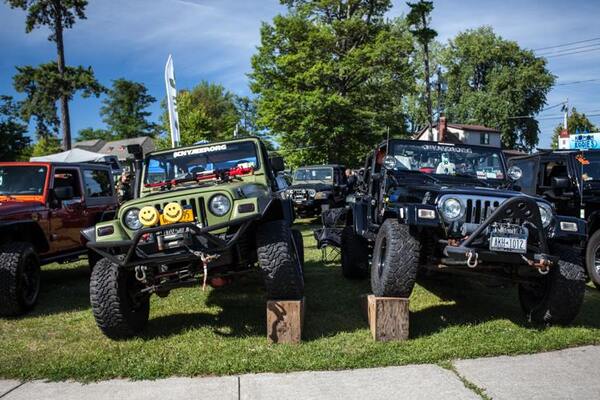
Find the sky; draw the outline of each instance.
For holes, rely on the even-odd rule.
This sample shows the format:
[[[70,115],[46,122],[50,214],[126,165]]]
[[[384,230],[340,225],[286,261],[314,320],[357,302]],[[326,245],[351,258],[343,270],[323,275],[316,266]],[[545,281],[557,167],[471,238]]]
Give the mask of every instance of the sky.
[[[189,88],[203,80],[219,83],[238,95],[250,95],[247,74],[250,70],[250,60],[260,42],[260,25],[286,10],[275,0],[90,0],[87,9],[87,19],[79,21],[65,33],[66,58],[69,65],[92,66],[97,77],[102,84],[109,86],[113,79],[124,78],[144,83],[155,98],[162,99],[165,95],[164,66],[169,54],[173,55],[178,89]],[[444,43],[461,31],[488,24],[505,39],[517,41],[522,48],[536,49],[593,39],[598,40],[538,51],[540,55],[565,54],[565,49],[576,48],[571,54],[548,57],[548,67],[557,78],[557,84],[547,97],[547,106],[551,107],[568,99],[570,105],[593,116],[590,120],[600,126],[600,25],[596,22],[600,11],[600,1],[510,0],[445,0],[436,2],[432,16],[432,26],[439,33],[438,40]],[[47,40],[48,32],[43,28],[26,35],[24,26],[25,12],[11,9],[0,1],[0,93],[20,98],[11,85],[16,65],[35,65],[55,59],[55,45]],[[104,126],[99,115],[102,99],[76,97],[70,105],[73,134],[86,127],[100,128]],[[540,147],[548,147],[554,127],[561,122],[560,107],[555,107],[540,114]],[[394,0],[394,6],[387,15],[391,18],[407,13],[405,1]],[[151,109],[154,119],[159,119],[160,107],[158,101]],[[573,83],[592,79],[599,79],[591,82]]]

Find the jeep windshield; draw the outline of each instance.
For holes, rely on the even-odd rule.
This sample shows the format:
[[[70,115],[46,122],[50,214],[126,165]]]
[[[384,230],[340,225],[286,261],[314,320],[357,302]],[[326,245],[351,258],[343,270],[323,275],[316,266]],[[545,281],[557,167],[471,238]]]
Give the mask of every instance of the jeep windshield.
[[[254,141],[227,143],[184,149],[177,149],[167,153],[153,154],[147,158],[144,182],[144,187],[160,187],[170,184],[218,180],[222,178],[250,174],[259,167],[259,162]]]
[[[582,170],[582,177],[584,181],[600,181],[600,152],[586,152],[576,158],[580,162]]]
[[[0,166],[0,196],[38,196],[43,195],[47,171],[45,166],[5,166]]]
[[[308,182],[312,181],[325,182],[333,182],[333,168],[323,167],[319,167],[317,168],[301,168],[296,171],[293,178],[293,183]]]
[[[469,177],[484,180],[492,179],[501,181],[505,176],[505,168],[500,149],[460,146],[435,143],[426,143],[422,144],[412,143],[392,142],[390,155],[394,158],[395,164],[394,171],[415,171],[426,174],[438,176],[446,176]]]

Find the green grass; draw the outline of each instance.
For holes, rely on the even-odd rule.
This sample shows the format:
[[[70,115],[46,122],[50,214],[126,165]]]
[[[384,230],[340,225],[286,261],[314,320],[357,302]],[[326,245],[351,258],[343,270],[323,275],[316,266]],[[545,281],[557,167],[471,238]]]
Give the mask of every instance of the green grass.
[[[259,274],[249,275],[224,288],[204,292],[199,288],[175,290],[167,299],[152,297],[150,322],[141,337],[123,341],[112,341],[104,337],[95,325],[88,301],[88,271],[84,262],[67,265],[54,265],[44,268],[42,295],[35,311],[21,318],[0,320],[0,377],[28,379],[36,378],[92,380],[120,377],[139,379],[173,376],[221,375],[253,372],[339,369],[423,363],[443,364],[452,359],[537,352],[600,342],[600,292],[589,287],[581,314],[572,326],[541,329],[531,326],[522,315],[514,288],[486,288],[455,278],[432,280],[417,286],[411,298],[411,340],[400,343],[380,343],[373,341],[361,313],[359,297],[369,291],[369,281],[348,281],[341,277],[339,263],[324,264],[320,262],[320,251],[316,249],[310,225],[303,223],[302,227],[306,248],[306,317],[303,343],[299,345],[267,345],[264,292]]]

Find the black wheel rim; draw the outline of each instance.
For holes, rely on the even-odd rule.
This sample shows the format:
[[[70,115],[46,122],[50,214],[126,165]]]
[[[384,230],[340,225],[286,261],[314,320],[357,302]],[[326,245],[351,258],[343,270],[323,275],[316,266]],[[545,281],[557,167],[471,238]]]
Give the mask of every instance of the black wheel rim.
[[[380,244],[380,249],[379,256],[377,260],[377,268],[378,276],[381,277],[383,273],[383,271],[385,267],[386,259],[387,245],[387,241],[386,237],[383,237]]]
[[[22,293],[25,304],[30,304],[34,303],[38,295],[39,290],[40,286],[40,272],[36,260],[32,257],[25,259],[23,264],[20,278],[21,282]]]

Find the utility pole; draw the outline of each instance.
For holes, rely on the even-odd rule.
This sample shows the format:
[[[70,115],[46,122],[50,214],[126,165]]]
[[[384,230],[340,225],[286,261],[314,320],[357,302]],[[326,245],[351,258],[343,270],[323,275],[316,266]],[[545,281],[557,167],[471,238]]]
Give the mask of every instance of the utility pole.
[[[569,106],[569,102],[567,97],[563,108],[564,110],[564,124],[563,122],[564,129],[568,131],[568,120]]]

